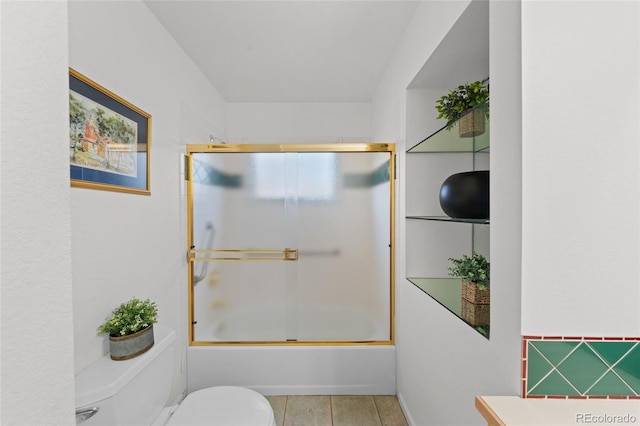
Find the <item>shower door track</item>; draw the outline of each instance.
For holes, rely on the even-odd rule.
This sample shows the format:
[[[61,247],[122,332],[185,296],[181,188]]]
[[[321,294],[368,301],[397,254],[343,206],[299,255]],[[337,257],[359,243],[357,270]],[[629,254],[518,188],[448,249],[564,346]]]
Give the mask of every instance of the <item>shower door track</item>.
[[[187,255],[188,277],[188,302],[189,346],[243,345],[272,345],[276,346],[297,345],[339,346],[346,345],[394,345],[395,329],[395,195],[396,171],[395,143],[325,143],[323,144],[189,144],[186,148],[184,174],[187,190],[187,223],[188,246]],[[335,153],[358,152],[388,152],[390,156],[389,163],[389,200],[390,228],[389,242],[390,256],[389,297],[390,303],[389,340],[345,341],[296,340],[273,341],[226,341],[220,342],[196,341],[194,337],[195,320],[194,305],[194,262],[218,261],[298,261],[299,250],[290,248],[257,250],[196,250],[194,245],[193,212],[193,183],[191,173],[193,165],[193,154],[207,153],[286,153],[335,152]],[[319,253],[319,255],[334,255],[339,250]],[[195,257],[199,255],[213,255],[213,257]]]

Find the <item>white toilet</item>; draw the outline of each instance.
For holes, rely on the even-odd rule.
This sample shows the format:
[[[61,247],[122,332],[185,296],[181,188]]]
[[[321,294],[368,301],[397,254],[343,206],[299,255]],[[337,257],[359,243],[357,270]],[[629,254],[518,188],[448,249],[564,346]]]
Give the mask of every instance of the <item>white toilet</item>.
[[[84,426],[145,426],[149,425],[184,426],[198,425],[223,426],[275,426],[274,412],[266,398],[257,392],[243,387],[225,386],[207,388],[191,392],[177,407],[166,407],[172,383],[175,331],[155,323],[154,328],[154,346],[141,356],[125,361],[113,361],[108,354],[78,374],[75,379],[76,424]]]

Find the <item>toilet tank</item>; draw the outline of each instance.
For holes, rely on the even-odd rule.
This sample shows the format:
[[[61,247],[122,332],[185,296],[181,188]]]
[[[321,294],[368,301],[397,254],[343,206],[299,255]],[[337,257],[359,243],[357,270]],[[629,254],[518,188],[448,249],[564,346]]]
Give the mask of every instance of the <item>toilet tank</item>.
[[[174,344],[176,337],[175,331],[159,324],[154,324],[154,346],[145,353],[133,359],[122,361],[113,361],[108,354],[75,376],[76,425],[87,426],[150,425],[167,403],[171,387],[173,375]],[[90,418],[82,419],[95,410],[98,409]]]

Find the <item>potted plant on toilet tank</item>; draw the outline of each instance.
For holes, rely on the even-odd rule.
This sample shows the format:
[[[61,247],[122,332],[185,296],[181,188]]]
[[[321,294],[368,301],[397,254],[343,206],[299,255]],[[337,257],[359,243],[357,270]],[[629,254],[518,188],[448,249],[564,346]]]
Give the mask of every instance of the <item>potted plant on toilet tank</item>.
[[[109,334],[111,360],[125,360],[133,358],[142,354],[151,348],[154,343],[153,324],[157,322],[158,313],[156,303],[149,300],[150,299],[142,300],[135,297],[122,304],[114,310],[104,323],[98,327],[98,334]]]

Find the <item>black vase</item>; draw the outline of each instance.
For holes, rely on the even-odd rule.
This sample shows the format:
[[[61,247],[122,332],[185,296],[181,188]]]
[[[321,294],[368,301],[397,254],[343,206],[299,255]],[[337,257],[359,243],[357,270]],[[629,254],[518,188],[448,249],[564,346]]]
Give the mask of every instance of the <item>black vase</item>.
[[[450,176],[442,183],[439,196],[441,207],[446,214],[453,218],[464,219],[489,219],[489,170],[481,170],[458,173]]]

